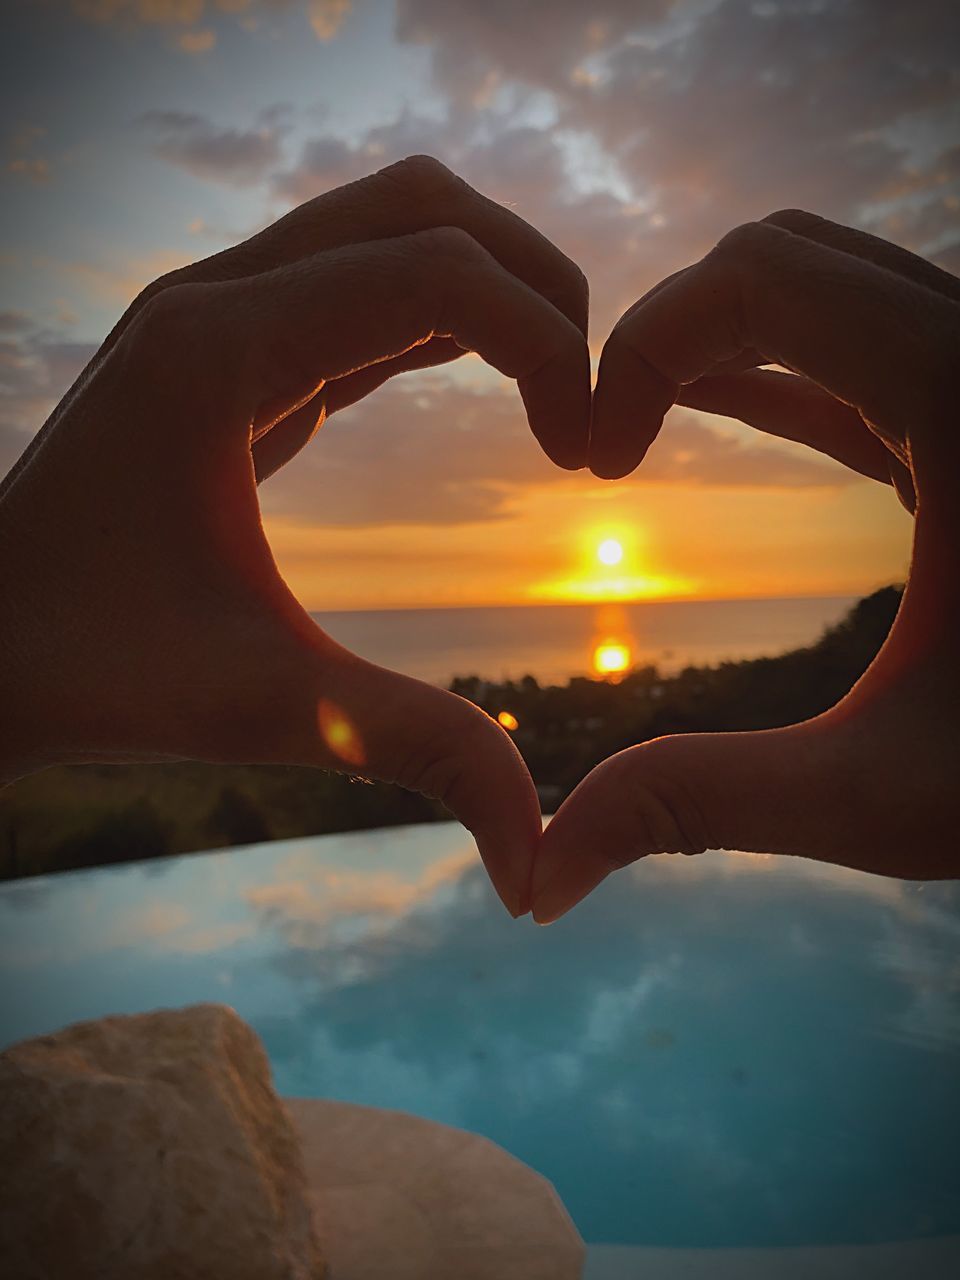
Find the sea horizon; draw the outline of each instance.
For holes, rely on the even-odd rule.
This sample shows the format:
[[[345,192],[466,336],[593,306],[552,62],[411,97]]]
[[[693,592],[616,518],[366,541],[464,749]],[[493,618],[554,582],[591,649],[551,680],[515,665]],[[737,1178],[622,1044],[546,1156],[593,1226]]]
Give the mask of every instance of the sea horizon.
[[[308,614],[313,618],[362,613],[367,614],[421,612],[446,612],[494,609],[498,610],[519,609],[569,609],[592,608],[608,605],[639,606],[654,605],[713,604],[815,600],[859,600],[888,585],[903,585],[884,582],[861,591],[839,592],[797,592],[791,593],[706,596],[662,596],[643,598],[600,600],[580,600],[534,599],[487,603],[459,604],[432,603],[424,604],[396,604],[382,607],[366,606],[332,609],[307,609]]]
[[[824,594],[592,603],[569,602],[423,606],[400,608],[311,611],[312,618],[337,641],[367,659],[435,684],[448,685],[453,678],[471,676],[500,681],[531,675],[541,683],[562,684],[577,676],[617,678],[632,668],[654,665],[667,674],[691,665],[706,665],[773,655],[815,642],[827,627],[840,620],[861,595]]]

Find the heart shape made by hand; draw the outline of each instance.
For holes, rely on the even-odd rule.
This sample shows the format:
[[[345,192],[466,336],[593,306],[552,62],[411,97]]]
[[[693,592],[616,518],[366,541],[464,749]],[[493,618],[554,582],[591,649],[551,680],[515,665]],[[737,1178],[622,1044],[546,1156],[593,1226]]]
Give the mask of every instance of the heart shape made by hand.
[[[956,874],[957,789],[951,760],[958,684],[956,433],[946,429],[957,363],[960,287],[954,278],[895,246],[795,211],[735,230],[700,262],[667,279],[626,313],[607,340],[591,400],[586,281],[574,264],[514,214],[480,196],[434,160],[417,156],[308,203],[241,245],[155,281],[132,305],[0,488],[0,588],[9,604],[1,668],[7,738],[0,748],[0,780],[58,761],[191,759],[298,763],[365,773],[439,797],[474,834],[493,883],[510,912],[555,920],[616,867],[652,852],[728,847],[797,854],[915,878]],[[553,462],[613,479],[636,468],[673,403],[725,414],[824,451],[869,477],[891,483],[917,517],[913,564],[902,608],[888,641],[863,680],[836,708],[804,724],[754,734],[692,735],[646,743],[605,761],[569,797],[543,836],[534,784],[508,735],[469,702],[352,656],[317,628],[281,580],[262,529],[255,485],[294,457],[329,415],[367,395],[392,375],[452,360],[469,349],[518,382],[532,430]]]

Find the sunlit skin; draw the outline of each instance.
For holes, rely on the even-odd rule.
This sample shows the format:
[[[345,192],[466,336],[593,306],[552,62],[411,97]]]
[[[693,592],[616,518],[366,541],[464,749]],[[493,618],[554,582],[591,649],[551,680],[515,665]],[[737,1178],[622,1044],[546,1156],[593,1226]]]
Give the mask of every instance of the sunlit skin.
[[[281,580],[261,526],[256,483],[293,459],[327,416],[367,395],[393,375],[446,362],[471,349],[518,385],[533,430],[556,462],[572,468],[585,463],[590,400],[586,283],[575,265],[511,211],[479,195],[434,160],[418,156],[308,203],[241,245],[154,282],[135,302],[0,488],[0,782],[57,762],[181,759],[295,763],[364,772],[439,797],[473,833],[496,889],[513,915],[528,909],[532,864],[542,828],[536,790],[507,732],[468,701],[356,658],[319,630]]]
[[[916,515],[913,559],[904,600],[888,639],[864,677],[836,707],[803,724],[756,733],[696,734],[660,739],[619,753],[596,768],[564,803],[545,833],[534,879],[534,918],[547,923],[571,908],[615,868],[660,850],[692,854],[711,847],[794,854],[905,878],[953,877],[960,872],[957,726],[960,708],[960,504],[957,500],[960,440],[956,427],[956,373],[960,365],[960,282],[921,258],[873,237],[795,210],[733,231],[702,261],[668,279],[625,313],[604,346],[594,399],[590,446],[590,469],[603,478],[623,477],[639,465],[673,402],[738,418],[776,435],[805,442],[867,476],[895,486],[902,503]],[[761,369],[773,363],[793,372]]]
[[[548,922],[569,909],[615,868],[652,852],[728,848],[800,855],[905,878],[952,876],[960,871],[956,725],[960,710],[960,523],[956,372],[960,358],[960,282],[926,262],[879,240],[805,214],[785,213],[731,232],[703,261],[672,277],[627,312],[605,343],[591,414],[586,284],[574,264],[508,210],[477,195],[436,162],[419,157],[313,201],[241,245],[155,282],[132,306],[0,488],[0,782],[58,762],[183,759],[278,762],[344,769],[362,752],[364,772],[439,797],[471,831],[506,908]],[[297,455],[326,416],[372,392],[390,376],[454,359],[470,349],[518,383],[532,430],[553,462],[615,480],[639,466],[670,405],[679,402],[809,444],[896,491],[916,517],[913,561],[903,606],[887,641],[863,680],[832,710],[803,724],[759,733],[675,736],[629,749],[599,766],[565,802],[543,838],[536,789],[506,730],[465,700],[358,659],[317,628],[281,580],[262,529],[255,485]]]

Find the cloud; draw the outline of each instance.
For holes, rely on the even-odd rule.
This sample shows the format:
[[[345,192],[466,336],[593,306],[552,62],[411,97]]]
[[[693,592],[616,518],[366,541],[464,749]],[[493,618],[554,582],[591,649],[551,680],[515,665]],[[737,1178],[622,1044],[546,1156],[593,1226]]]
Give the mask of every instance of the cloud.
[[[305,143],[295,163],[273,175],[274,193],[295,205],[412,154],[429,152],[490,199],[502,203],[539,229],[580,265],[590,279],[592,324],[599,335],[607,332],[617,317],[636,297],[642,280],[660,271],[664,233],[650,228],[648,217],[629,201],[609,190],[581,187],[575,165],[576,138],[560,131],[513,123],[509,112],[478,117],[477,113],[455,111],[443,121],[404,110],[393,122],[373,128],[352,142],[330,134],[319,135]]]
[[[66,341],[58,335],[31,328],[28,318],[18,313],[0,313],[0,477],[5,475],[95,352],[96,345]]]
[[[548,464],[530,433],[515,388],[480,389],[462,386],[440,375],[390,383],[368,399],[331,419],[317,438],[295,461],[260,488],[265,514],[337,526],[368,526],[398,524],[456,524],[497,519],[509,515],[529,486],[584,482]],[[626,485],[685,484],[787,489],[844,486],[859,479],[850,472],[799,447],[792,448],[712,426],[691,411],[674,411],[640,471]]]
[[[920,0],[912,6],[874,5],[865,0],[790,0],[652,3],[553,6],[548,24],[533,5],[503,15],[500,4],[477,6],[466,0],[397,0],[397,35],[430,48],[435,82],[452,103],[499,109],[505,101],[537,103],[543,127],[580,136],[582,153],[604,154],[629,186],[639,242],[623,265],[639,293],[665,273],[700,256],[731,226],[785,206],[804,206],[841,220],[884,229],[871,207],[909,174],[913,181],[909,205],[957,193],[956,174],[943,187],[943,160],[954,143],[960,88],[953,51],[960,42],[960,9],[948,0]],[[931,244],[920,222],[904,231],[911,247],[923,252]],[[543,208],[550,209],[551,192],[542,191]]]
[[[42,158],[18,157],[8,162],[7,168],[8,172],[24,177],[38,184],[42,184],[48,181],[50,177],[50,169],[49,162]]]
[[[328,41],[336,36],[352,8],[352,0],[307,0],[306,9],[310,24],[318,39]]]
[[[365,149],[348,143],[338,137],[322,136],[309,141],[303,146],[297,162],[294,166],[276,173],[273,177],[273,188],[276,194],[296,204],[304,202],[325,191],[334,189],[362,175],[365,169],[381,167],[377,162],[364,164]]]
[[[38,184],[45,184],[51,176],[50,162],[45,158],[34,154],[35,146],[46,136],[47,130],[40,126],[27,124],[20,127],[13,132],[8,141],[8,147],[13,156],[7,163],[7,171]]]
[[[315,916],[313,899],[260,889],[273,906],[260,923],[277,941],[269,963],[283,991],[253,1022],[264,1038],[281,1087],[418,1110],[492,1137],[551,1178],[587,1239],[629,1239],[668,1246],[888,1239],[927,1213],[928,1231],[950,1229],[954,1128],[943,1117],[956,1117],[956,902],[947,886],[917,888],[800,861],[710,854],[696,860],[649,858],[604,885],[554,931],[537,930],[506,920],[477,864],[465,865],[458,880],[419,895],[396,917],[341,919],[337,929]],[[877,1150],[899,1150],[905,1140],[923,1153],[906,1199]],[[888,1106],[892,1080],[907,1109]],[[846,1206],[839,1228],[831,1205]],[[699,1205],[691,1237],[690,1203]]]
[[[124,22],[139,23],[150,26],[189,25],[196,23],[202,17],[205,7],[204,0],[71,0],[72,7],[78,15],[90,21],[99,23]]]
[[[317,39],[328,42],[337,35],[351,12],[353,0],[217,0],[66,0],[77,15],[93,23],[131,28],[166,29],[195,28],[201,21],[233,17],[249,30],[255,30],[261,25],[275,20],[291,9],[300,9]],[[209,51],[215,45],[216,33],[212,27],[182,32],[176,39],[175,44],[186,53],[195,54]]]
[[[211,27],[194,31],[185,32],[178,37],[178,45],[183,51],[192,54],[203,54],[213,49],[216,43],[216,33]]]
[[[33,321],[25,312],[13,310],[0,311],[0,334],[21,333],[33,328]]]
[[[470,0],[398,0],[396,28],[398,40],[432,47],[435,77],[450,97],[475,103],[488,101],[493,87],[514,80],[553,90],[571,81],[581,62],[634,33],[656,26],[671,15],[676,0],[599,0],[586,6],[578,0],[556,0],[547,11],[535,4],[517,5],[511,0],[494,0],[478,6]]]
[[[309,946],[318,933],[328,938],[338,933],[338,924],[349,919],[355,933],[355,921],[362,917],[372,928],[378,921],[385,929],[423,903],[430,901],[447,886],[455,886],[467,868],[474,866],[476,854],[466,849],[431,864],[419,880],[411,880],[398,872],[383,870],[376,872],[317,866],[298,879],[275,882],[248,890],[244,895],[248,904],[255,911],[260,929],[278,927],[299,945]]]
[[[84,261],[65,262],[42,257],[33,260],[33,266],[50,272],[61,280],[78,287],[92,300],[114,304],[127,304],[149,283],[160,276],[184,264],[186,254],[177,250],[158,250],[141,257],[118,259],[111,267]]]
[[[145,112],[140,120],[154,138],[151,149],[155,155],[201,179],[233,185],[246,185],[259,180],[278,166],[282,156],[282,131],[275,112],[262,113],[259,122],[249,129],[219,127],[200,114],[175,110]]]

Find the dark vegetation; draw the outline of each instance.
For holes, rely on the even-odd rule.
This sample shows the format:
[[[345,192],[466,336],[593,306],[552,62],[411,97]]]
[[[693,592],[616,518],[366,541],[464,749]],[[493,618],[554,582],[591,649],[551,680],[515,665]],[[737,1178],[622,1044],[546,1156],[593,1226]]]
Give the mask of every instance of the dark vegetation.
[[[441,819],[447,816],[440,805],[397,788],[304,768],[272,766],[218,766],[184,763],[167,765],[79,766],[50,769],[22,780],[0,793],[0,879],[284,838]],[[652,667],[635,670],[617,682],[576,678],[564,686],[541,687],[533,677],[497,685],[474,677],[455,679],[452,689],[492,713],[509,710],[520,723],[514,737],[531,770],[546,810],[553,809],[592,767],[608,755],[634,743],[671,733],[759,729],[795,722],[824,711],[850,689],[882,644],[898,608],[900,592],[891,586],[863,599],[814,645],[775,657],[684,670],[667,678]]]

